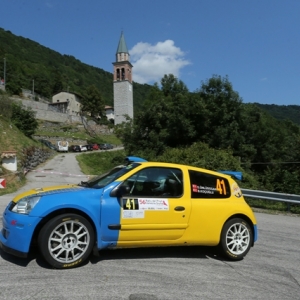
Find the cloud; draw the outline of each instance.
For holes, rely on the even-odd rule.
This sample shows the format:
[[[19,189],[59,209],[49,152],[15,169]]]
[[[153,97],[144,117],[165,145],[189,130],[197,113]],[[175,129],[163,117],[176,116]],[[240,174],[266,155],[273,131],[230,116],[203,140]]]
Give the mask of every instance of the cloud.
[[[167,40],[163,42],[158,42],[155,46],[148,43],[140,42],[133,47],[129,52],[131,57],[131,62],[133,66],[133,80],[141,84],[146,83],[160,82],[165,74],[172,74],[176,77],[179,77],[180,70],[191,63],[185,58],[185,53],[179,48],[175,46],[173,40]]]
[[[261,78],[260,81],[265,81],[269,80],[265,77],[266,78]]]

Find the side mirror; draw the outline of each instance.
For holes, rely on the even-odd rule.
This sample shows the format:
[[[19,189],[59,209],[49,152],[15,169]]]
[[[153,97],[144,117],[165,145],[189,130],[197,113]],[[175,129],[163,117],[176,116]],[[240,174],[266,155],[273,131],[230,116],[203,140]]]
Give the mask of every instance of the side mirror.
[[[130,187],[128,186],[120,185],[116,187],[111,191],[110,196],[113,197],[121,198],[124,195],[128,194],[130,191]]]

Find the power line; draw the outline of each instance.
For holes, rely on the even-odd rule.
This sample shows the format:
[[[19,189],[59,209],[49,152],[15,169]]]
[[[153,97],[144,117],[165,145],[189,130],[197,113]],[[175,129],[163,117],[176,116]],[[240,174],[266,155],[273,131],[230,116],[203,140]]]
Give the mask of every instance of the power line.
[[[258,162],[250,163],[244,162],[246,163],[240,163],[243,164],[249,164],[253,165],[262,164],[300,164],[300,162]]]

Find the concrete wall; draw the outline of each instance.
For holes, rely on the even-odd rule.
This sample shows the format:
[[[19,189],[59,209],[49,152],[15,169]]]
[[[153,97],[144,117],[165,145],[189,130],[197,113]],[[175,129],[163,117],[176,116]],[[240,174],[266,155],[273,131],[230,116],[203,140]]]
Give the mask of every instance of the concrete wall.
[[[48,110],[48,104],[35,101],[28,100],[17,98],[12,98],[14,97],[10,98],[14,101],[18,102],[25,106],[27,108],[31,108],[36,114],[36,118],[39,119],[54,122],[58,122],[63,123],[67,122],[74,123],[82,123],[81,118],[80,116],[71,116],[65,113],[61,113]]]

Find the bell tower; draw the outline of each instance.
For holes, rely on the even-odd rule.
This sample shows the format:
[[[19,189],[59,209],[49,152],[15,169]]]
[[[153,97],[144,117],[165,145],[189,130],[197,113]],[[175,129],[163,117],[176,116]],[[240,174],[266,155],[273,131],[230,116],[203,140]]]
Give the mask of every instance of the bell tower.
[[[113,77],[114,106],[115,121],[115,125],[119,124],[126,121],[125,116],[126,115],[133,119],[133,98],[132,75],[132,65],[130,62],[130,57],[125,40],[123,32],[122,31],[116,54],[116,62],[113,63],[114,70]]]

